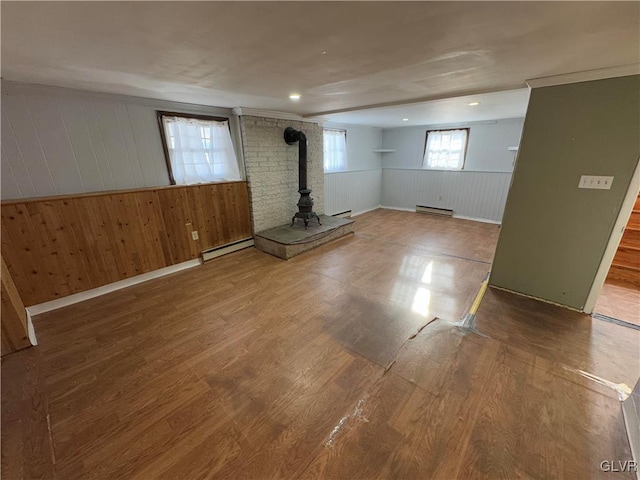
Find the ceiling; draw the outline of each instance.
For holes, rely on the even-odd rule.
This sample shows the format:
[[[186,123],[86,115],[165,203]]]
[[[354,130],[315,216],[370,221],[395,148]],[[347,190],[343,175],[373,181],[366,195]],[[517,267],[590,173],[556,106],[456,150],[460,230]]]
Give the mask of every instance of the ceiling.
[[[322,120],[338,124],[351,124],[387,128],[401,127],[421,125],[443,125],[457,123],[466,123],[490,120],[513,118],[521,118],[525,116],[529,97],[529,88],[448,98],[423,102],[337,113],[322,116]]]
[[[186,2],[1,2],[2,75],[4,79],[226,107],[240,106],[283,111],[307,116],[521,88],[527,79],[640,63],[640,2]],[[332,120],[353,123],[354,119],[376,125],[394,118],[418,117],[420,108],[414,107],[377,109],[364,116],[336,115]],[[479,115],[493,100],[495,116],[522,110],[521,105],[505,105],[509,99],[522,100],[522,93],[509,92],[485,98],[473,115]],[[465,99],[435,102],[430,123],[443,123],[452,117],[450,107],[463,112]],[[287,96],[295,91],[303,97],[294,103]]]

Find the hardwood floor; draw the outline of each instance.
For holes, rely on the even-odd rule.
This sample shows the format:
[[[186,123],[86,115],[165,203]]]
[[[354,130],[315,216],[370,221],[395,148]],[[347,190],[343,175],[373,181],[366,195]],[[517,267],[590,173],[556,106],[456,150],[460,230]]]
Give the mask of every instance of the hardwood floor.
[[[405,212],[378,210],[356,218],[356,233],[286,262],[250,248],[197,267],[36,317],[39,346],[2,359],[2,469],[12,478],[268,478],[609,478],[599,467],[600,461],[631,459],[616,392],[582,376],[577,369],[632,386],[638,378],[640,332],[490,289],[477,314],[478,335],[459,325],[488,270],[499,229],[492,225]],[[46,456],[47,434],[40,426],[49,413],[53,456]],[[23,467],[36,459],[40,463],[35,472]],[[27,438],[24,417],[32,419]],[[34,365],[26,376],[20,365]]]
[[[627,285],[625,286],[606,282],[603,287],[597,300],[595,308],[595,312],[640,326],[640,290],[631,287]]]
[[[47,421],[48,403],[46,396],[47,389],[44,380],[44,363],[41,357],[41,350],[37,348],[30,348],[2,357],[1,382],[1,475],[4,480],[53,478],[53,462],[51,445]]]

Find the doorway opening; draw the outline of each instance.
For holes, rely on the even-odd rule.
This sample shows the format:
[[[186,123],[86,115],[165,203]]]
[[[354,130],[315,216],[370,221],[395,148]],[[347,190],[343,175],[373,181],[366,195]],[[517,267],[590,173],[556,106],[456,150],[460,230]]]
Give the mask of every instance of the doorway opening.
[[[640,328],[640,196],[637,196],[632,211],[617,249],[608,273],[595,305],[594,314],[604,316],[636,325]]]
[[[599,269],[584,308],[584,313],[592,313],[595,318],[620,322],[630,327],[640,329],[640,160],[639,160],[606,249]]]

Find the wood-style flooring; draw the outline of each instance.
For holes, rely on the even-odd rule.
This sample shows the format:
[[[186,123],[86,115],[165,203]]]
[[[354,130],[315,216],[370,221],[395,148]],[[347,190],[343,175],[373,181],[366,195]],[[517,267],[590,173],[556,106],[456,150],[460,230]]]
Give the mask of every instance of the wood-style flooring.
[[[626,321],[635,325],[640,326],[640,290],[627,286],[606,282],[603,287],[598,297],[595,308],[595,312],[620,320]]]
[[[500,291],[488,291],[477,315],[476,334],[460,324],[489,268],[499,230],[498,226],[412,213],[377,210],[356,218],[356,233],[286,262],[253,249],[236,252],[198,267],[39,316],[34,320],[40,346],[2,358],[2,478],[114,479],[197,478],[395,478],[402,479],[505,478],[611,478],[598,467],[602,460],[629,460],[630,452],[616,392],[580,375],[580,369],[616,383],[634,384],[640,374],[640,332]],[[633,478],[632,474],[618,474],[616,478]]]

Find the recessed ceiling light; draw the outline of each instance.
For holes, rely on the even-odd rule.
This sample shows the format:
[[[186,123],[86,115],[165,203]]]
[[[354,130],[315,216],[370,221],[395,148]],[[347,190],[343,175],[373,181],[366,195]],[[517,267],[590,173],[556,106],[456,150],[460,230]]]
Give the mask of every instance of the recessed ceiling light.
[[[327,54],[327,51],[323,51],[319,54],[323,55]]]
[[[480,104],[480,102],[472,102],[467,105],[471,106],[476,106]]]
[[[402,121],[405,122],[409,120],[408,118],[403,118]]]
[[[296,93],[292,93],[294,94],[290,94],[289,97],[291,100],[296,101],[300,99],[301,97],[301,95]]]

